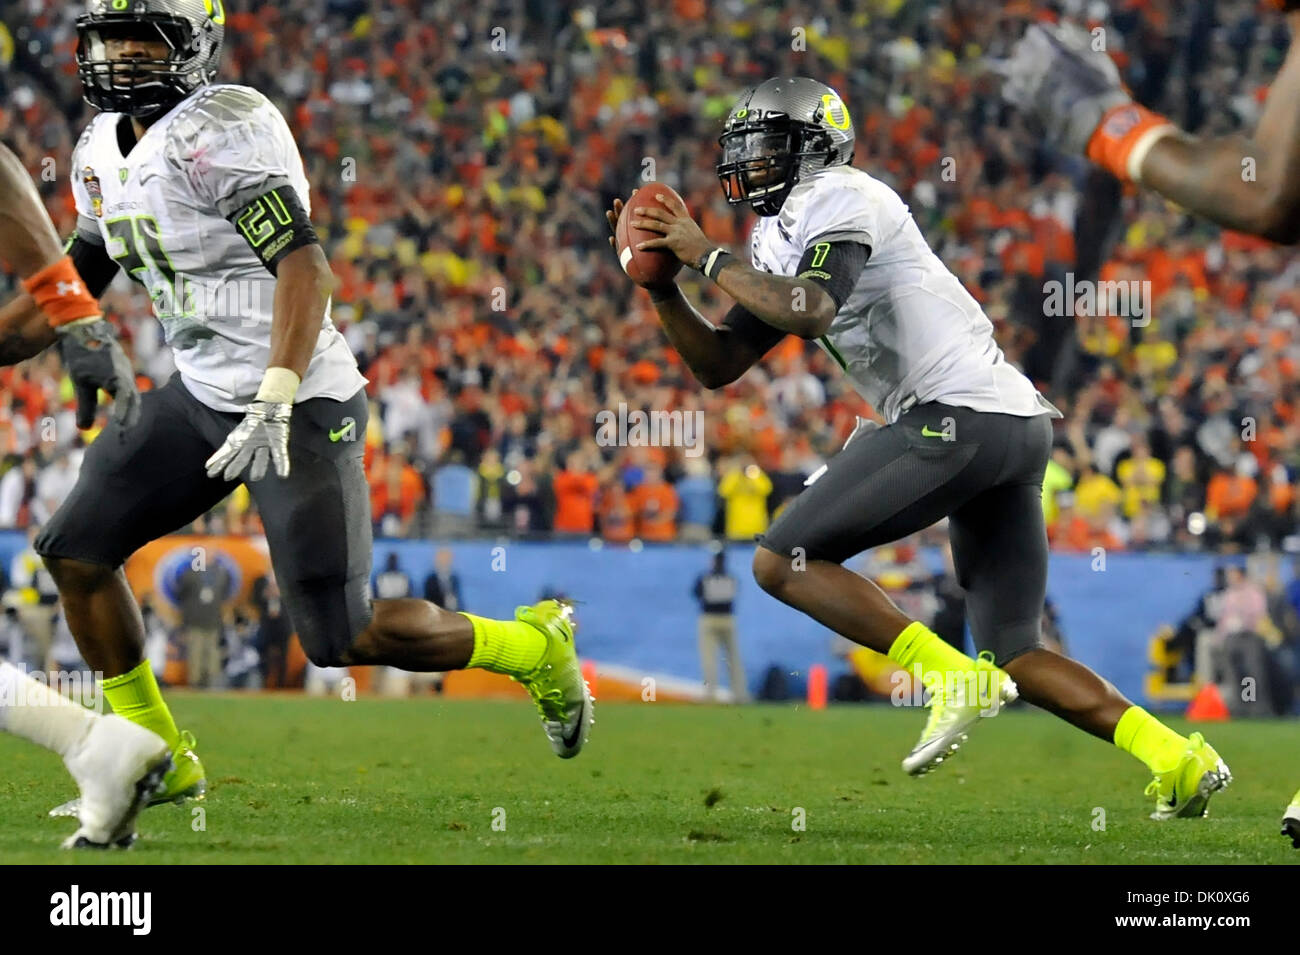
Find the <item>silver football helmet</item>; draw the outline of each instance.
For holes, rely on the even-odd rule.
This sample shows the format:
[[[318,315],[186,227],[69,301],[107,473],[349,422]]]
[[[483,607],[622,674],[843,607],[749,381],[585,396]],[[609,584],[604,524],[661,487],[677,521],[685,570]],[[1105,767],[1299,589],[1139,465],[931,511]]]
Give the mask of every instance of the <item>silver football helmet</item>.
[[[217,71],[223,42],[226,16],[223,0],[89,0],[86,13],[76,19],[78,38],[76,58],[86,101],[101,110],[146,118],[171,107],[194,90],[211,82]],[[113,40],[162,41],[167,45],[167,55],[161,59],[138,57],[109,57],[107,44]]]
[[[760,216],[776,216],[789,193],[800,179],[821,168],[851,162],[856,134],[846,104],[834,89],[818,81],[802,77],[770,79],[743,92],[728,115],[719,141],[724,155],[716,170],[729,203],[749,203]]]

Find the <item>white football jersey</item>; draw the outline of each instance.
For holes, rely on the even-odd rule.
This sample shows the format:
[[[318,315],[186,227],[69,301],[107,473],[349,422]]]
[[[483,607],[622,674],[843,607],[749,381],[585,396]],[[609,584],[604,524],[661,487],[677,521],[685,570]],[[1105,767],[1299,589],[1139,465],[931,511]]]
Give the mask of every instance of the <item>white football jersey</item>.
[[[1020,371],[1006,361],[993,336],[993,326],[976,301],[930,249],[903,200],[888,185],[853,167],[842,165],[819,171],[795,185],[777,216],[760,218],[751,235],[752,265],[758,270],[794,277],[805,252],[819,242],[853,241],[870,246],[871,254],[857,282],[819,343],[844,370],[857,390],[890,424],[914,404],[940,402],[979,411],[1007,413],[1020,416],[1061,415]]]
[[[255,396],[269,361],[275,278],[229,217],[275,187],[292,187],[304,209],[310,211],[309,188],[295,141],[281,113],[262,94],[245,86],[217,85],[200,88],[155,122],[124,157],[119,143],[118,124],[130,120],[121,114],[101,113],[86,128],[73,152],[73,188],[81,237],[102,246],[123,270],[146,287],[184,383],[196,398],[218,411],[241,411]],[[323,397],[346,400],[366,383],[348,346],[331,321],[327,304],[316,346],[295,400]]]

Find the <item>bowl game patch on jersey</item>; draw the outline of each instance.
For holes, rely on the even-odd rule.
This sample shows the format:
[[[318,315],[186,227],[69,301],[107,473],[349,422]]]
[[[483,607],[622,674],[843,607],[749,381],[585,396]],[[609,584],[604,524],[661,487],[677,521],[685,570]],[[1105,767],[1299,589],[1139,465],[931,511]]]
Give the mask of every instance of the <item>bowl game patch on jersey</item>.
[[[82,173],[82,182],[90,202],[92,214],[97,218],[102,218],[103,212],[103,195],[99,180],[92,167],[86,166]]]

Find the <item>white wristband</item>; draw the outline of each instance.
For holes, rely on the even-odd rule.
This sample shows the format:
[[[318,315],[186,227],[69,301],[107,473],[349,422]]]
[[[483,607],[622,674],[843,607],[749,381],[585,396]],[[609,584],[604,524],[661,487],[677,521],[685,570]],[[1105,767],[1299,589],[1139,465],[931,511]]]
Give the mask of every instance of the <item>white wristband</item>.
[[[301,381],[298,375],[290,369],[279,367],[269,367],[266,371],[255,400],[277,403],[292,404]]]
[[[1177,132],[1177,127],[1172,124],[1166,124],[1150,129],[1141,136],[1131,149],[1127,158],[1126,169],[1129,179],[1136,184],[1141,184],[1141,167],[1148,154],[1157,142],[1166,137]]]

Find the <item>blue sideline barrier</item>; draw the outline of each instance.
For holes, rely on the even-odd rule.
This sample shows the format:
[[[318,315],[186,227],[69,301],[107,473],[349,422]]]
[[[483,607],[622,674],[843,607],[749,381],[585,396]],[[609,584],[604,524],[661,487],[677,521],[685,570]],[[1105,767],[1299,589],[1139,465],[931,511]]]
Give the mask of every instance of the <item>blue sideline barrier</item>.
[[[582,600],[579,642],[583,654],[597,661],[692,680],[700,679],[696,632],[697,606],[690,593],[696,576],[710,565],[708,547],[685,545],[592,549],[586,541],[562,542],[457,541],[446,544],[453,553],[466,607],[488,616],[509,616],[516,605],[535,602],[546,588]],[[1209,584],[1217,558],[1210,556],[1111,554],[1103,571],[1094,571],[1089,556],[1053,555],[1048,593],[1057,606],[1071,654],[1098,671],[1131,698],[1141,699],[1148,639],[1159,625],[1183,618]],[[844,667],[832,654],[833,636],[821,626],[772,599],[758,588],[749,572],[752,545],[729,546],[727,565],[740,582],[736,613],[750,691],[756,689],[769,665],[783,667],[792,694],[802,695],[807,667],[819,663],[838,673]],[[420,594],[438,546],[437,542],[382,540],[375,544],[376,568],[393,552]],[[5,568],[25,539],[17,532],[0,532],[0,560]],[[926,555],[938,567],[936,553]]]

